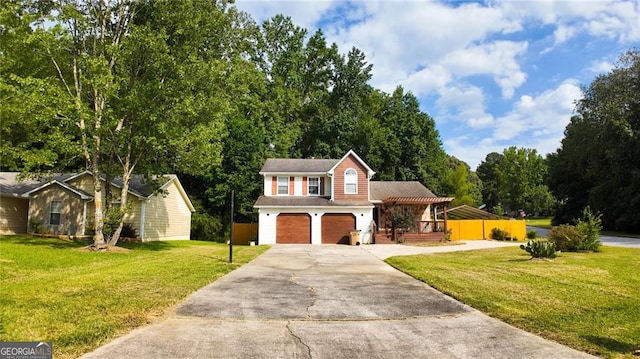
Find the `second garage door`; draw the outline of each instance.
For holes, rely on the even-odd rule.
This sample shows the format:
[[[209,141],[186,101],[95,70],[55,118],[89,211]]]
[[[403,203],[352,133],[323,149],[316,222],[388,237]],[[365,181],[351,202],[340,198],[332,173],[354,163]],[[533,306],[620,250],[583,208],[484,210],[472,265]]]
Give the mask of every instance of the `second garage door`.
[[[299,213],[282,213],[277,216],[276,227],[276,243],[282,243],[293,244],[291,243],[307,244],[311,244],[311,219],[309,214]]]
[[[349,232],[355,229],[356,220],[354,214],[336,213],[330,213],[322,215],[322,244],[349,244]]]

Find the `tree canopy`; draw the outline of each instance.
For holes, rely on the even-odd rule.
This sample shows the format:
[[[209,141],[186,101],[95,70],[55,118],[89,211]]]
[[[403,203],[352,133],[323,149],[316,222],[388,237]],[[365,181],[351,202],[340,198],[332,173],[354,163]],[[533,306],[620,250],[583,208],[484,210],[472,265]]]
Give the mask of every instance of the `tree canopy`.
[[[607,229],[636,232],[640,230],[640,129],[640,50],[634,49],[622,55],[613,70],[606,74],[598,76],[589,86],[582,87],[583,97],[577,104],[575,114],[567,126],[561,148],[547,158],[549,166],[549,185],[554,194],[560,199],[561,204],[554,218],[554,223],[566,223],[575,218],[579,218],[583,208],[588,206],[595,211],[602,213],[602,225]]]
[[[417,98],[399,86],[391,95],[370,86],[372,66],[358,47],[341,51],[336,44],[329,44],[320,29],[311,34],[288,19],[280,14],[259,24],[227,2],[190,1],[37,1],[6,1],[0,10],[0,63],[1,169],[34,173],[67,172],[88,169],[94,177],[96,244],[116,243],[124,212],[128,180],[133,173],[141,173],[152,179],[155,175],[170,172],[179,174],[199,211],[221,218],[228,216],[228,192],[235,189],[240,220],[255,220],[252,205],[263,189],[258,171],[268,157],[319,158],[339,158],[352,148],[377,171],[378,180],[418,180],[438,194],[449,195],[468,185],[446,179],[456,168],[449,166],[433,118],[421,110]],[[124,184],[118,194],[101,193],[100,176],[122,177]],[[119,225],[114,232],[104,233],[102,226],[114,214]],[[122,203],[121,211],[110,211],[111,196]]]

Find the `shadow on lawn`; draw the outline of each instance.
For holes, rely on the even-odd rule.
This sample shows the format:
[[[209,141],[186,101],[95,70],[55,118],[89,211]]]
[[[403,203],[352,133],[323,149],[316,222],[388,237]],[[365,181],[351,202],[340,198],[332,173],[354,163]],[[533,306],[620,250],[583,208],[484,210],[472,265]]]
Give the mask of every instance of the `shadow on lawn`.
[[[139,251],[158,251],[169,250],[172,246],[168,243],[160,241],[152,241],[148,242],[118,242],[117,245],[119,247],[127,248],[127,249]]]
[[[590,335],[580,336],[585,339],[591,343],[605,348],[610,351],[619,353],[628,354],[632,353],[637,350],[640,350],[637,346],[632,344],[628,343],[621,342],[614,339],[605,337]]]
[[[89,245],[92,241],[87,239],[77,240],[62,239],[50,237],[46,237],[26,236],[18,235],[20,236],[2,236],[2,242],[23,245],[42,246],[46,246],[52,248],[60,249],[71,248],[76,248],[83,247]]]

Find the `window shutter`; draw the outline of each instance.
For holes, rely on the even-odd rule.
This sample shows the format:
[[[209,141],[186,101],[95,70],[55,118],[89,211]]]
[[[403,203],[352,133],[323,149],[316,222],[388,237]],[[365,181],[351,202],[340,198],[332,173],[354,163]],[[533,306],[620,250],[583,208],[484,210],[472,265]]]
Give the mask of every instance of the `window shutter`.
[[[294,195],[294,185],[295,177],[290,177],[289,186],[289,195]]]
[[[302,180],[302,195],[305,195],[305,197],[308,193],[308,188],[307,177],[303,177]]]
[[[278,177],[274,176],[272,178],[272,188],[271,195],[277,195],[277,178]]]
[[[325,190],[324,181],[324,177],[320,177],[320,181],[319,182],[320,186],[320,190],[319,191],[320,195],[324,195]]]

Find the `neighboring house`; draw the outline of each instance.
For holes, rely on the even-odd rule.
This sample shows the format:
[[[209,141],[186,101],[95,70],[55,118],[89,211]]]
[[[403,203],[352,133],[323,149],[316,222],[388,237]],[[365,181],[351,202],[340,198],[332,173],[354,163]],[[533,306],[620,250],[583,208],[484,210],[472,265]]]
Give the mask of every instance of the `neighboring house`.
[[[260,244],[293,243],[330,244],[347,243],[350,230],[360,230],[360,243],[392,243],[396,241],[396,232],[390,222],[390,212],[401,206],[401,210],[420,211],[416,218],[416,233],[426,233],[440,229],[432,215],[432,205],[442,205],[446,215],[446,206],[453,198],[439,198],[418,182],[382,182],[370,181],[375,173],[354,151],[350,151],[340,159],[267,159],[260,173],[263,177],[264,193],[257,200],[254,206],[259,212],[259,231],[258,240]],[[439,237],[445,236],[440,232]]]
[[[19,181],[17,172],[0,172],[0,234],[17,234],[34,232],[36,226],[54,234],[77,236],[83,236],[91,234],[94,214],[93,177],[90,172],[86,171],[78,174],[58,174],[44,181],[28,180]],[[189,239],[191,216],[194,208],[176,175],[165,175],[160,177],[154,186],[145,182],[143,176],[133,175],[129,185],[127,211],[124,221],[133,227],[142,241],[178,239]],[[118,179],[113,179],[110,184],[112,205],[119,206],[120,189],[123,183]],[[103,178],[102,193],[105,193],[105,182]]]

